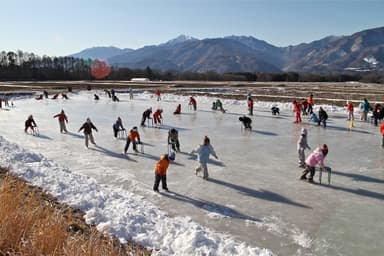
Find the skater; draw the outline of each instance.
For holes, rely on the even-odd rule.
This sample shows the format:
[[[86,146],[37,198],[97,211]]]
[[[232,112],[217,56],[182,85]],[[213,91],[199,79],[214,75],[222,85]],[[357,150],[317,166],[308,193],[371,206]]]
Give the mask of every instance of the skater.
[[[65,122],[68,123],[68,121],[67,117],[64,112],[64,110],[60,110],[62,111],[60,113],[53,116],[53,118],[57,118],[58,117],[59,124],[60,128],[60,132],[62,133],[66,133],[68,132],[66,128]]]
[[[272,115],[274,115],[278,114],[279,116],[280,112],[279,114],[279,109],[275,104],[273,107],[272,105],[271,112],[272,110]]]
[[[216,108],[217,110],[221,110],[222,113],[225,113],[225,109],[224,111],[222,103],[219,98],[218,100],[217,98],[216,103]]]
[[[133,98],[133,93],[132,88],[129,88],[129,92],[130,100],[134,99]]]
[[[160,126],[162,123],[162,114],[163,110],[162,109],[158,109],[153,113],[153,117],[154,123],[155,125],[159,124]]]
[[[180,145],[178,135],[178,131],[176,129],[172,128],[168,133],[168,145],[171,145],[172,149],[177,152],[180,152]]]
[[[140,135],[139,135],[137,127],[135,126],[130,130],[128,135],[127,137],[126,144],[124,150],[124,154],[127,154],[127,151],[131,142],[132,142],[133,146],[133,150],[137,153],[139,152],[137,149],[137,144],[141,144]],[[136,139],[137,137],[137,141],[136,143]]]
[[[62,94],[62,98],[65,99],[69,99],[67,95],[68,94],[62,93],[60,94]]]
[[[299,167],[304,168],[305,168],[305,149],[311,149],[307,142],[307,130],[306,128],[302,128],[300,137],[297,142],[297,149],[299,157]]]
[[[51,98],[53,99],[57,99],[59,95],[58,93],[56,94]]]
[[[376,103],[373,110],[372,111],[372,116],[374,120],[374,125],[377,126],[378,126],[378,120],[382,119],[382,115],[383,111],[381,104],[377,103]]]
[[[367,121],[367,119],[368,113],[370,109],[370,105],[367,99],[365,98],[364,98],[362,103],[360,104],[361,108],[361,121]]]
[[[94,129],[97,133],[98,131],[98,130],[91,121],[90,118],[87,118],[85,123],[82,125],[78,131],[79,133],[82,130],[84,130],[85,144],[86,148],[88,148],[88,141],[90,140],[91,143],[95,145],[97,145],[96,144],[93,137],[92,133],[92,129]]]
[[[94,100],[99,100],[99,96],[96,94],[94,94]]]
[[[33,132],[35,132],[35,127],[37,127],[37,125],[35,121],[34,120],[32,115],[31,114],[25,122],[25,132],[26,134],[29,127],[32,131]]]
[[[119,98],[115,95],[112,96],[112,101],[115,102],[119,102]]]
[[[349,101],[347,101],[347,108],[348,116],[347,120],[350,121],[350,120],[354,120],[354,108],[353,104]]]
[[[213,110],[217,110],[216,102],[213,102],[212,104],[212,108],[211,109]]]
[[[325,110],[321,107],[319,109],[318,115],[319,113],[319,117],[318,124],[320,127],[321,123],[323,123],[323,127],[326,128],[326,121],[328,118],[328,116]]]
[[[196,111],[197,109],[197,104],[196,100],[192,97],[190,97],[189,105],[192,105],[193,106],[193,110]]]
[[[301,123],[302,119],[301,121],[301,112],[300,105],[295,99],[293,102],[293,112],[295,112],[295,119],[294,123]]]
[[[380,129],[382,136],[382,146],[384,149],[384,121],[382,121],[381,124]]]
[[[104,92],[109,96],[107,97],[111,98],[111,92],[109,90],[105,89]]]
[[[239,121],[241,121],[243,125],[244,128],[246,129],[250,129],[250,130],[252,129],[251,124],[252,122],[251,118],[248,117],[244,115],[243,117],[239,117]]]
[[[111,89],[111,95],[112,101],[116,95],[115,94],[115,90],[113,89]]]
[[[313,94],[310,94],[308,98],[307,99],[308,109],[307,111],[308,113],[313,112],[314,101],[313,100]]]
[[[209,176],[208,173],[207,163],[209,159],[209,155],[213,155],[217,160],[219,158],[216,154],[214,149],[210,143],[210,139],[206,136],[205,135],[203,142],[203,144],[198,146],[198,147],[191,152],[191,154],[196,153],[198,154],[199,161],[199,165],[195,170],[195,174],[197,175],[202,169],[203,171],[203,178],[207,180]]]
[[[310,172],[310,176],[308,180],[308,181],[313,183],[313,178],[315,174],[315,165],[319,165],[321,169],[321,171],[325,171],[324,160],[324,159],[328,153],[328,148],[326,144],[322,144],[324,145],[320,148],[316,148],[308,157],[305,162],[306,164],[305,170],[304,170],[302,175],[300,178],[301,180],[305,180],[307,179],[306,175]]]
[[[303,116],[308,114],[307,110],[308,106],[308,101],[305,99],[304,98],[301,102],[302,116],[303,114]]]
[[[311,112],[310,111],[310,116],[309,121],[311,121],[317,123],[319,122],[319,119],[317,115],[315,114],[317,113]]]
[[[40,94],[39,96],[34,99],[38,100],[42,100],[43,98],[43,94]]]
[[[181,114],[181,104],[178,104],[177,108],[176,106],[176,109],[173,114]]]
[[[43,93],[46,99],[47,97],[48,99],[48,93],[45,89],[43,92]]]
[[[254,103],[252,98],[250,97],[248,97],[248,114],[252,116],[253,114]]]
[[[113,127],[114,137],[117,138],[118,132],[121,131],[125,131],[125,128],[123,127],[122,120],[119,116],[116,121],[113,125]]]
[[[158,188],[161,180],[162,185],[162,189],[166,191],[169,191],[167,186],[166,173],[169,166],[170,161],[168,155],[166,154],[160,156],[160,159],[156,164],[154,172],[155,172],[155,180],[154,184],[153,189],[155,192],[159,192],[159,190]]]
[[[161,93],[159,89],[157,89],[155,93],[155,94],[157,97],[157,101],[160,101],[161,99]]]
[[[151,119],[150,114],[151,116],[152,111],[152,107],[151,107],[147,109],[143,112],[142,116],[141,125],[141,126],[145,126],[145,123],[146,119]]]

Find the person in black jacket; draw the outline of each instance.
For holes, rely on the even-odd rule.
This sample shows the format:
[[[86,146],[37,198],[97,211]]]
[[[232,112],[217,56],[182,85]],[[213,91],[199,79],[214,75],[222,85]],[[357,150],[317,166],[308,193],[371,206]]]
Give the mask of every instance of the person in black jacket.
[[[29,127],[32,131],[33,132],[34,132],[34,128],[38,126],[37,125],[35,121],[34,120],[32,115],[31,114],[25,122],[25,132],[26,134]]]
[[[325,110],[321,107],[320,107],[319,112],[319,116],[318,125],[320,126],[322,122],[323,124],[324,129],[326,126],[326,121],[328,118],[328,116]]]
[[[147,118],[150,119],[151,119],[150,116],[152,112],[152,108],[151,107],[149,108],[143,112],[142,116],[141,125],[141,126],[145,126],[145,122]]]
[[[239,117],[239,121],[242,122],[245,129],[250,129],[250,130],[252,129],[251,125],[252,121],[252,119],[244,115],[243,117]]]
[[[90,140],[92,144],[96,145],[96,144],[93,137],[92,133],[92,129],[93,129],[97,132],[98,132],[97,128],[94,126],[90,119],[91,118],[87,118],[85,123],[82,125],[78,131],[79,133],[82,130],[84,130],[85,141],[85,145],[88,149],[88,140]]]

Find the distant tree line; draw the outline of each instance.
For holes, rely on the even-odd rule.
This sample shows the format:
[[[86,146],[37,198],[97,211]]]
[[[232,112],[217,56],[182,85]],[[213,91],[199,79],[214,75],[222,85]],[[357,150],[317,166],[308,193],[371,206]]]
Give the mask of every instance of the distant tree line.
[[[158,80],[167,81],[183,80],[196,81],[246,81],[251,82],[255,81],[270,82],[338,82],[354,81],[374,83],[384,83],[384,74],[381,72],[356,72],[315,74],[294,72],[274,73],[246,72],[230,72],[221,74],[214,71],[200,72],[192,72],[188,71],[182,72],[171,70],[165,71],[153,70],[149,67],[142,69],[136,69],[117,67],[111,67],[109,75],[103,78],[103,80],[129,80],[133,78],[142,77],[148,78],[152,81]],[[95,80],[91,72],[93,60],[70,57],[60,57],[40,56],[33,53],[24,52],[20,50],[16,52],[8,52],[2,51],[0,54],[0,80],[4,81],[13,80],[25,80],[30,81],[37,80],[41,81],[48,80]]]

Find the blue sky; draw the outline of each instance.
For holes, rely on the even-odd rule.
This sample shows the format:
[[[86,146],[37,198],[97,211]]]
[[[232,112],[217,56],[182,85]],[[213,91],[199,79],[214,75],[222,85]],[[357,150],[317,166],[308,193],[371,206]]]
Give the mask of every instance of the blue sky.
[[[365,29],[384,26],[384,0],[196,0],[0,0],[1,8],[0,20],[2,35],[0,39],[0,51],[20,50],[53,56],[68,55],[93,46],[111,46],[136,49],[148,45],[160,44],[183,34],[200,39],[239,35],[252,36],[277,46],[285,46],[314,41],[329,35],[349,35]]]

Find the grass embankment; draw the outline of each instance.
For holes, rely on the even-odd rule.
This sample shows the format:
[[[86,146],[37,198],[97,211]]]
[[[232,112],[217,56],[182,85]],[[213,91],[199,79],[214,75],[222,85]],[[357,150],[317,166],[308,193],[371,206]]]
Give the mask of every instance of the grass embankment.
[[[45,193],[39,188],[28,185],[22,180],[11,175],[4,169],[0,167],[0,255],[90,255],[94,256],[123,255],[150,255],[150,252],[143,248],[132,243],[126,244],[122,244],[115,238],[107,236],[98,231],[93,227],[86,224],[83,218],[83,213],[58,202],[55,198]]]

